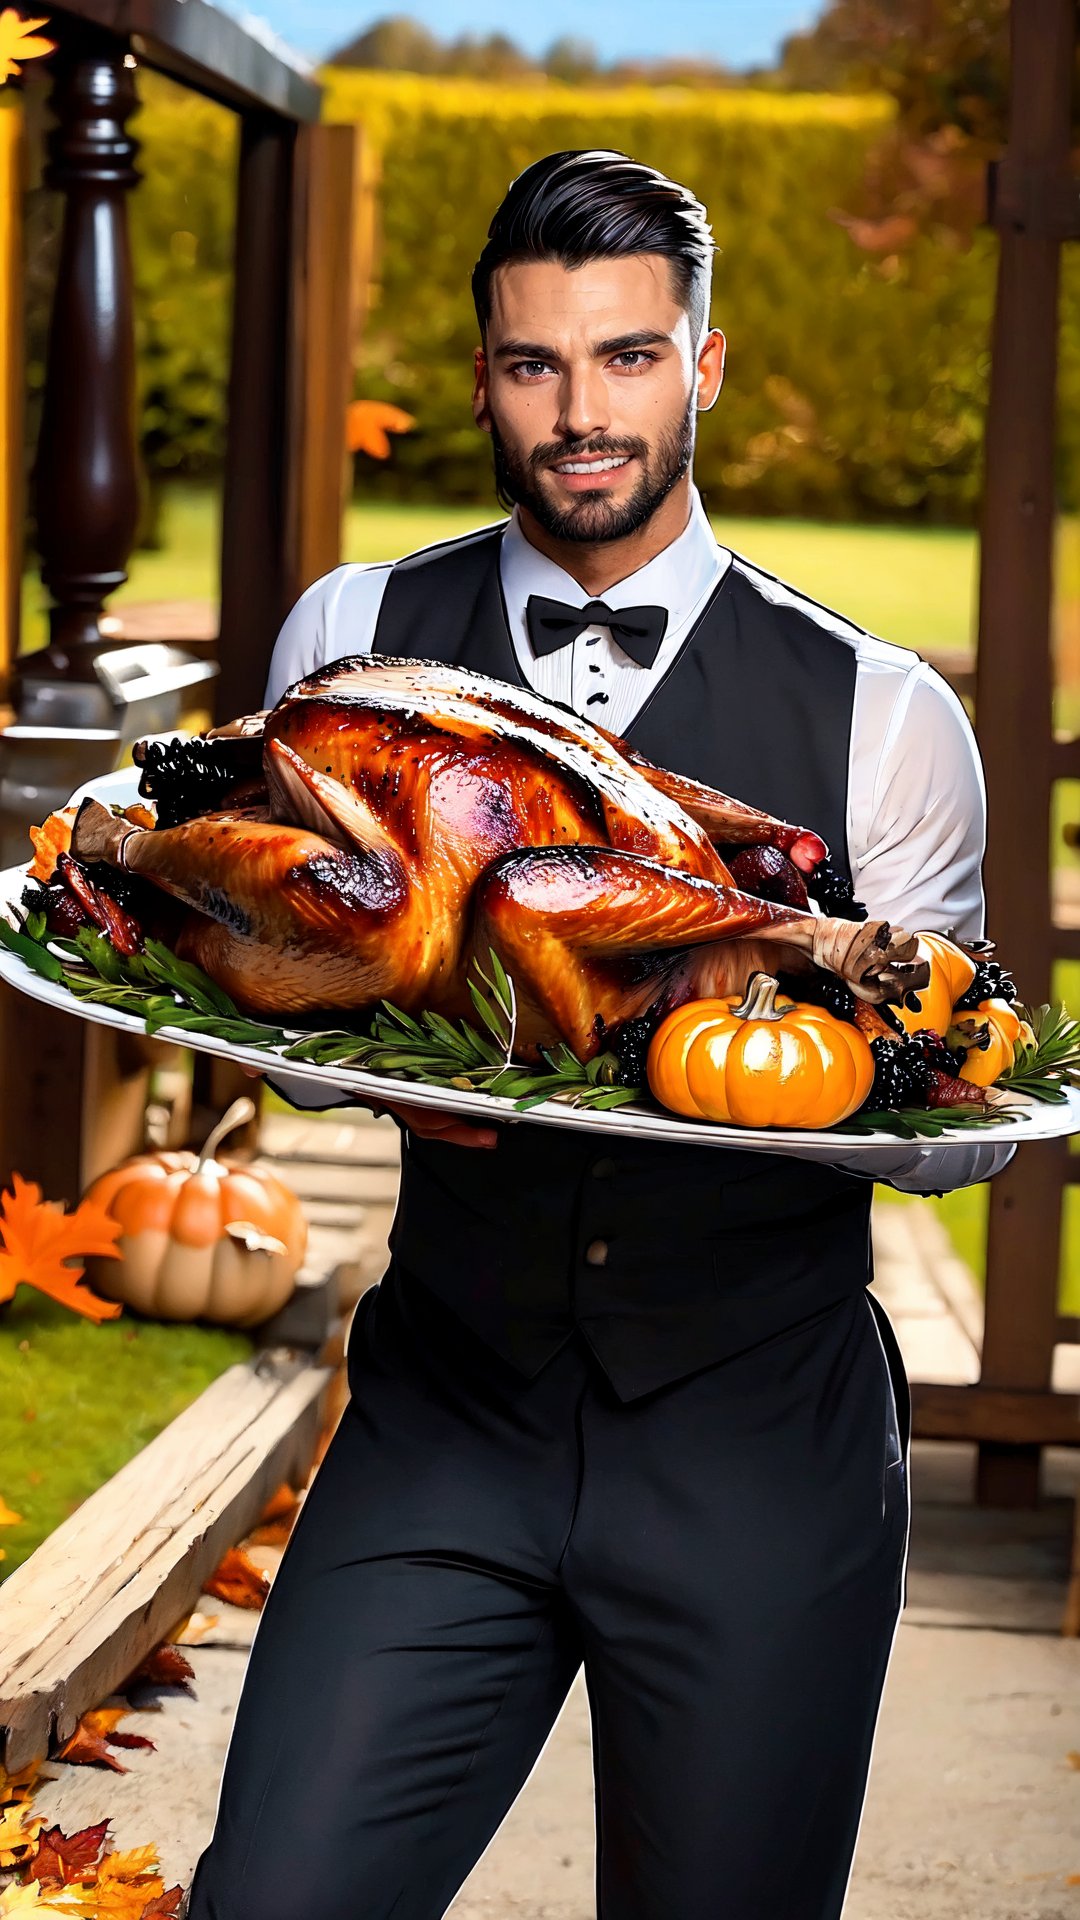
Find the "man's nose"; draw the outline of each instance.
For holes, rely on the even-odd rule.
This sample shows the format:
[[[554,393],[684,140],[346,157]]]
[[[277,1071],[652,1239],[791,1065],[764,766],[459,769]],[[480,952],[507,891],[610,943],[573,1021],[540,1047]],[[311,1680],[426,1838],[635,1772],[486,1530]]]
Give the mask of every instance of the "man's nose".
[[[610,408],[606,383],[599,367],[570,367],[564,374],[560,386],[560,408],[556,430],[566,439],[576,439],[607,431],[610,424]]]

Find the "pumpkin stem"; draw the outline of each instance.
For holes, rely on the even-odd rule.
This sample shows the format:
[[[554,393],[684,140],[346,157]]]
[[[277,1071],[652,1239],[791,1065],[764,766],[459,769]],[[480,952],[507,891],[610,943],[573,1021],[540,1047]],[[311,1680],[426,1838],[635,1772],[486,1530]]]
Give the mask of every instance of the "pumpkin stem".
[[[790,1007],[777,1007],[775,1003],[780,984],[776,978],[762,971],[757,971],[751,975],[746,987],[746,996],[742,1004],[733,1010],[736,1019],[781,1020]]]
[[[199,1167],[214,1158],[217,1148],[226,1136],[253,1118],[256,1110],[254,1103],[248,1096],[241,1096],[231,1104],[205,1141],[199,1157]]]

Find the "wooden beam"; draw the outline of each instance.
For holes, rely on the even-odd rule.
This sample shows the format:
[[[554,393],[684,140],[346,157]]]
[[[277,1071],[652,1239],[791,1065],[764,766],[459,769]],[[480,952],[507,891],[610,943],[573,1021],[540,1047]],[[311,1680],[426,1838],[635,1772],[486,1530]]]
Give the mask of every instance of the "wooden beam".
[[[261,114],[246,119],[241,132],[236,213],[235,286],[221,539],[221,620],[216,712],[220,721],[260,708],[270,654],[289,605],[287,489],[293,363],[290,348],[293,249],[295,244],[295,128]]]
[[[293,250],[292,325],[290,343],[293,371],[289,385],[293,396],[286,510],[290,533],[286,595],[290,606],[310,583],[339,564],[348,467],[345,439],[346,408],[351,395],[351,345],[355,326],[353,265],[358,141],[352,125],[336,124],[305,127],[298,135],[296,161],[296,243]]]
[[[76,21],[89,21],[131,45],[138,57],[187,86],[238,111],[266,110],[294,122],[317,121],[321,108],[321,92],[306,61],[281,41],[267,45],[267,36],[250,32],[237,17],[205,0],[71,0],[67,6],[50,8],[49,16],[59,40]]]
[[[1054,947],[1050,906],[1049,817],[1053,770],[1051,628],[1054,503],[1055,406],[1060,237],[1007,221],[1001,228],[986,442],[980,566],[977,722],[987,775],[989,834],[985,871],[989,927],[1030,1000],[1048,1000]],[[991,1388],[1038,1392],[1048,1385],[1054,1335],[1062,1184],[1049,1147],[1026,1149],[991,1185],[984,1378]],[[1011,10],[1011,76],[1006,178],[1069,171],[1070,97],[1075,23],[1073,0],[1015,0]],[[1036,1435],[1012,1435],[1024,1451],[1007,1458],[984,1449],[979,1468],[979,1499],[1038,1497],[1039,1455]]]
[[[915,1381],[911,1383],[913,1435],[921,1439],[978,1441],[1002,1443],[1011,1446],[1080,1446],[1080,1395],[964,1385]]]
[[[229,1369],[131,1461],[85,1501],[0,1587],[0,1760],[14,1772],[69,1737],[81,1715],[115,1690],[193,1604],[227,1549],[251,1529],[281,1481],[302,1486],[314,1458],[331,1371],[277,1347]]]
[[[24,506],[23,466],[24,398],[22,212],[26,170],[26,150],[22,96],[14,87],[0,89],[0,704],[9,699],[12,667],[19,649]]]

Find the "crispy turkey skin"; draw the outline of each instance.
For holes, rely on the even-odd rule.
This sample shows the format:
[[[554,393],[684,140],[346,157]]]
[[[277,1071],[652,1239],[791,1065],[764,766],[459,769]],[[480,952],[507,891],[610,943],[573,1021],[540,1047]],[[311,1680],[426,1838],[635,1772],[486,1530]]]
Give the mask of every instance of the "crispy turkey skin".
[[[518,1057],[561,1039],[589,1059],[626,1020],[700,995],[741,991],[754,968],[834,971],[865,1000],[882,1001],[923,983],[914,940],[882,923],[832,919],[740,892],[723,860],[723,848],[773,847],[809,880],[828,850],[818,836],[646,762],[623,742],[540,696],[446,665],[366,655],[337,661],[291,686],[274,709],[213,731],[204,744],[220,759],[238,754],[235,790],[169,827],[137,828],[90,801],[80,810],[73,841],[75,857],[109,861],[149,880],[190,909],[177,944],[249,1012],[285,1017],[327,1010],[358,1012],[386,998],[407,1010],[467,1014],[469,967],[494,947],[518,989]],[[249,773],[261,742],[262,787]]]

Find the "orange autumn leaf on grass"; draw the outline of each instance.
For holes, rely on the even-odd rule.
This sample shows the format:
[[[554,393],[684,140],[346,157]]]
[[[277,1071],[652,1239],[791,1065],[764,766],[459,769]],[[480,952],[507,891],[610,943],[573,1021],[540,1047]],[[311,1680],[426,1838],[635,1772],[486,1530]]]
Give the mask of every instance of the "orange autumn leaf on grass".
[[[12,1189],[0,1194],[0,1304],[11,1299],[19,1283],[30,1285],[72,1310],[98,1322],[117,1316],[123,1310],[119,1303],[104,1300],[79,1284],[85,1268],[64,1264],[72,1258],[87,1255],[119,1257],[116,1243],[121,1229],[102,1206],[84,1200],[70,1215],[60,1206],[45,1202],[40,1187],[16,1173],[12,1177]]]
[[[349,452],[363,452],[378,460],[388,459],[391,451],[390,433],[398,434],[408,432],[416,424],[414,416],[389,403],[362,399],[353,402],[346,408],[346,445]]]
[[[36,35],[36,29],[49,23],[46,17],[25,21],[13,8],[5,8],[0,14],[0,82],[21,72],[19,62],[47,55],[55,50],[56,42]]]

